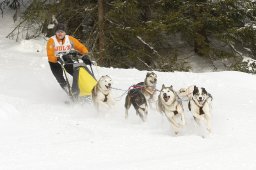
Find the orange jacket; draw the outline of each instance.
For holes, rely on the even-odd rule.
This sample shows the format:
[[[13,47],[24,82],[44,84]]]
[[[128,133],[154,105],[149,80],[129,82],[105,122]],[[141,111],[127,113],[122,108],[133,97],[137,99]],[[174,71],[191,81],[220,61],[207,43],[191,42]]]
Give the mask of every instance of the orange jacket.
[[[55,63],[57,62],[57,56],[55,56],[54,46],[55,46],[54,40],[51,38],[50,38],[47,43],[47,51],[48,61]],[[84,54],[88,53],[88,50],[86,46],[85,46],[75,38],[71,36],[69,36],[69,39],[71,44],[73,48],[79,52],[79,53]],[[59,40],[57,39],[58,42],[60,42],[63,40]],[[65,38],[63,41],[65,42]]]

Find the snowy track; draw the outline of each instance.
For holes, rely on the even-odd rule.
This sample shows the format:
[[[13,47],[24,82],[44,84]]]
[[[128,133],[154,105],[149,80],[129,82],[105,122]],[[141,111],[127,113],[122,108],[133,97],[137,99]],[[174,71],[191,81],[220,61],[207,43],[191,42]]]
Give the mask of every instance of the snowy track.
[[[82,106],[78,105],[70,106],[63,103],[66,97],[51,73],[44,51],[45,40],[39,40],[23,41],[19,43],[3,38],[7,30],[0,25],[0,46],[2,50],[0,54],[0,132],[1,136],[0,145],[0,169],[7,170],[20,169],[24,170],[89,169],[119,170],[170,169],[226,169],[247,169],[255,170],[256,139],[255,135],[256,123],[255,105],[256,101],[256,76],[238,72],[192,73],[175,72],[171,73],[158,73],[158,89],[164,84],[173,85],[176,90],[193,84],[205,87],[213,96],[213,135],[203,139],[200,135],[200,131],[195,126],[190,113],[186,110],[187,126],[179,136],[174,137],[171,132],[171,128],[167,120],[155,111],[150,110],[147,123],[143,123],[135,114],[134,109],[130,109],[128,121],[124,119],[124,97],[116,103],[115,107],[107,113],[97,114],[91,105]],[[133,69],[94,68],[97,77],[107,74],[112,77],[115,87],[126,90],[131,85],[144,80],[146,72]],[[118,98],[124,91],[113,90],[113,95]],[[185,108],[188,108],[185,101]]]

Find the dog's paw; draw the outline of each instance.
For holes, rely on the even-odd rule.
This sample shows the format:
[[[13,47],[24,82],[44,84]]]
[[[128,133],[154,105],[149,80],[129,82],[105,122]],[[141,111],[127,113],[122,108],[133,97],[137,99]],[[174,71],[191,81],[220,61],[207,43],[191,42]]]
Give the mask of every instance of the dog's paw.
[[[212,130],[208,128],[207,129],[208,133],[211,134],[212,134]]]
[[[213,134],[211,133],[206,134],[208,133],[206,133],[201,136],[204,140],[205,139],[208,138],[206,139],[211,138],[213,137]]]
[[[185,120],[183,119],[182,118],[180,124],[179,122],[180,126],[184,127],[186,124]]]
[[[125,119],[128,119],[128,112],[126,110],[125,115]]]

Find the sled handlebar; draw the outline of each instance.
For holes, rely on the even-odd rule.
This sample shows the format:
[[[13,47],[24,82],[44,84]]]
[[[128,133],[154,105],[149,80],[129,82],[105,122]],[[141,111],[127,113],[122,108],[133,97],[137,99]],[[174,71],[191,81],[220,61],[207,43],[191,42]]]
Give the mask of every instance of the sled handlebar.
[[[66,54],[60,54],[59,57],[59,61],[60,59],[59,63],[64,65],[75,64],[72,62],[78,62],[79,64],[79,59],[83,60],[84,62],[83,57],[86,57],[88,62],[89,59],[89,63],[87,62],[88,63],[83,62],[87,65],[97,65],[96,61],[91,61],[89,57],[91,54],[92,53],[88,53],[84,55],[81,54],[76,51],[71,51],[70,53]]]
[[[70,59],[76,58],[80,59],[84,56],[88,56],[89,57],[93,54],[91,52],[85,53],[87,54],[82,54],[76,51],[72,51],[66,54],[64,53],[60,53],[58,56],[58,57],[63,58],[72,58]]]

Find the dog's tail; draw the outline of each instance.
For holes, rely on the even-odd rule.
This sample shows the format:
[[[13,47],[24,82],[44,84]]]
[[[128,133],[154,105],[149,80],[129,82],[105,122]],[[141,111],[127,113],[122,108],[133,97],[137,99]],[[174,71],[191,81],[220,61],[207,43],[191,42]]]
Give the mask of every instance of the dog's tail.
[[[128,109],[130,108],[131,104],[131,97],[128,93],[125,99],[125,108]]]

